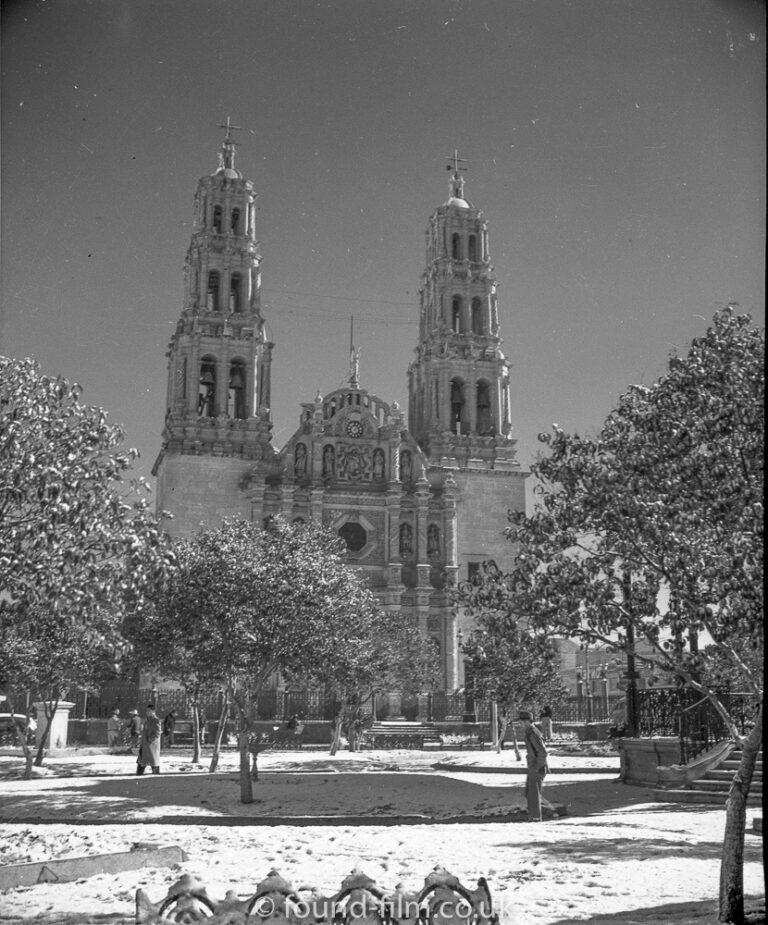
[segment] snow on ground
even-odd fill
[[[296,886],[313,886],[330,896],[353,868],[360,868],[384,887],[418,889],[433,866],[442,865],[468,884],[486,876],[503,924],[520,925],[584,921],[603,914],[616,923],[704,922],[717,893],[723,809],[657,804],[649,791],[617,783],[617,756],[553,755],[544,794],[552,804],[568,804],[568,815],[535,824],[517,822],[511,811],[524,805],[524,773],[512,752],[384,752],[340,753],[332,759],[320,752],[265,753],[259,760],[261,779],[255,786],[256,804],[239,804],[234,754],[227,754],[217,775],[191,769],[188,752],[164,756],[161,776],[131,777],[132,757],[72,751],[47,760],[50,772],[28,783],[10,776],[18,758],[0,758],[0,865],[129,850],[133,844],[180,845],[190,857],[180,868],[132,871],[64,884],[41,884],[0,894],[0,922],[78,923],[131,921],[135,891],[142,886],[156,902],[183,871],[199,877],[218,898],[230,888],[246,897],[273,867]],[[748,834],[745,873],[746,893],[759,896],[763,887],[759,839]],[[269,825],[269,816],[366,816],[365,824]],[[658,907],[681,902],[689,918],[669,918]],[[470,814],[476,822],[442,824],[440,816]],[[404,816],[410,824],[378,824]],[[433,770],[436,762],[458,770]],[[643,917],[628,910],[652,909]],[[179,824],[158,821],[174,816]],[[42,816],[52,824],[34,824]]]

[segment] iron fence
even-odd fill
[[[638,730],[641,737],[661,736],[678,737],[680,745],[680,763],[684,764],[721,741],[728,739],[731,733],[727,724],[712,702],[697,692],[688,688],[670,688],[645,689],[638,692],[639,717]],[[748,693],[723,690],[717,692],[720,701],[742,735],[747,733],[755,721],[758,705],[756,698]]]

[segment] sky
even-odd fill
[[[430,214],[448,198],[447,164],[455,148],[467,162],[465,196],[487,216],[505,354],[511,363],[512,420],[523,467],[538,453],[537,434],[557,423],[568,432],[593,433],[629,384],[658,379],[670,354],[704,331],[716,308],[733,301],[764,325],[766,36],[764,4],[753,0],[102,0],[6,0],[2,7],[2,200],[0,353],[38,358],[44,372],[80,382],[85,403],[104,407],[142,455],[135,472],[148,477],[158,452],[165,409],[167,344],[182,309],[184,260],[191,233],[197,179],[214,171],[226,117],[239,127],[236,165],[257,188],[264,312],[274,349],[272,391],[275,446],[280,447],[297,428],[301,402],[339,387],[348,375],[350,316],[361,353],[361,385],[380,397],[407,407],[407,371],[417,339],[418,290],[425,265],[425,231]]]

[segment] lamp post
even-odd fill
[[[625,569],[622,578],[622,592],[627,613],[626,628],[627,654],[626,691],[627,737],[637,737],[639,728],[639,710],[637,680],[639,675],[636,670],[634,650],[635,642],[631,589],[631,573]]]

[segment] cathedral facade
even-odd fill
[[[183,311],[169,345],[166,415],[161,448],[152,473],[157,477],[157,509],[174,514],[166,529],[174,536],[191,536],[203,526],[216,527],[228,515],[259,522],[277,513],[292,521],[315,519],[337,532],[346,541],[348,562],[362,572],[385,609],[404,611],[438,643],[445,688],[454,690],[464,682],[457,637],[462,628],[450,602],[449,586],[470,575],[483,559],[493,558],[503,567],[510,564],[511,549],[503,535],[509,509],[525,509],[525,474],[518,464],[511,432],[509,364],[502,353],[495,280],[490,260],[487,221],[464,196],[464,180],[455,161],[448,200],[433,212],[427,228],[426,264],[421,284],[419,334],[408,376],[408,412],[362,388],[354,351],[346,386],[302,404],[299,427],[281,449],[273,446],[269,383],[274,346],[267,338],[261,307],[261,259],[255,234],[255,190],[234,166],[234,146],[228,129],[214,174],[200,179],[194,201],[194,226],[186,261]]]

